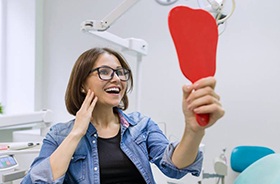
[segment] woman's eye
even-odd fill
[[[100,74],[104,75],[108,75],[110,73],[108,69],[102,69],[98,72],[100,72]]]
[[[118,70],[117,73],[118,76],[122,76],[125,75],[124,71],[122,70]]]

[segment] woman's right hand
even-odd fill
[[[76,117],[75,121],[74,126],[71,132],[81,137],[85,135],[89,125],[93,110],[98,99],[90,89],[89,89],[82,105],[78,112],[76,113]]]
[[[98,99],[97,98],[91,90],[88,90],[87,94],[83,102],[81,107],[77,113],[76,112],[76,117],[73,128],[70,133],[59,146],[51,155],[50,158],[50,163],[53,177],[53,181],[65,174],[69,166],[69,164],[74,153],[77,148],[78,143],[79,144],[80,140],[85,134],[87,131],[88,127],[92,114],[94,108]]]

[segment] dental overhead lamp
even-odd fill
[[[216,19],[218,24],[224,23],[227,20],[231,17],[235,9],[235,0],[231,0],[231,9],[229,14],[227,15],[224,13],[223,13],[226,0],[197,0],[199,7],[208,11],[214,15]]]
[[[219,29],[219,35],[221,35],[225,30],[227,22],[226,22],[232,15],[236,7],[235,0],[231,0],[231,8],[229,11],[229,13],[225,13],[225,4],[226,0],[197,0],[197,2],[200,8],[205,10],[212,14],[215,18]]]
[[[235,9],[235,0],[231,0],[231,9],[229,13],[225,13],[224,9],[226,0],[197,0],[197,2],[200,8],[205,10],[212,14],[215,18],[218,26],[220,26],[219,29],[222,31],[219,31],[219,34],[222,34],[225,30],[226,22],[232,15]],[[158,4],[166,6],[171,5],[177,2],[179,0],[155,0]],[[223,27],[223,29],[221,28],[220,27]],[[225,25],[223,26],[220,25]]]
[[[169,5],[173,4],[179,0],[157,0],[155,1],[161,5]]]

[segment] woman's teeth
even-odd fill
[[[109,88],[105,90],[106,92],[111,93],[119,93],[120,91],[120,89],[118,88]]]

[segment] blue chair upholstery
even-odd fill
[[[243,171],[236,179],[234,183],[235,184],[280,184],[280,154],[270,154],[264,157],[263,157],[252,164]]]
[[[240,173],[253,163],[261,158],[270,154],[275,153],[272,149],[266,147],[260,146],[239,146],[234,148],[231,154],[231,166],[232,170]]]

